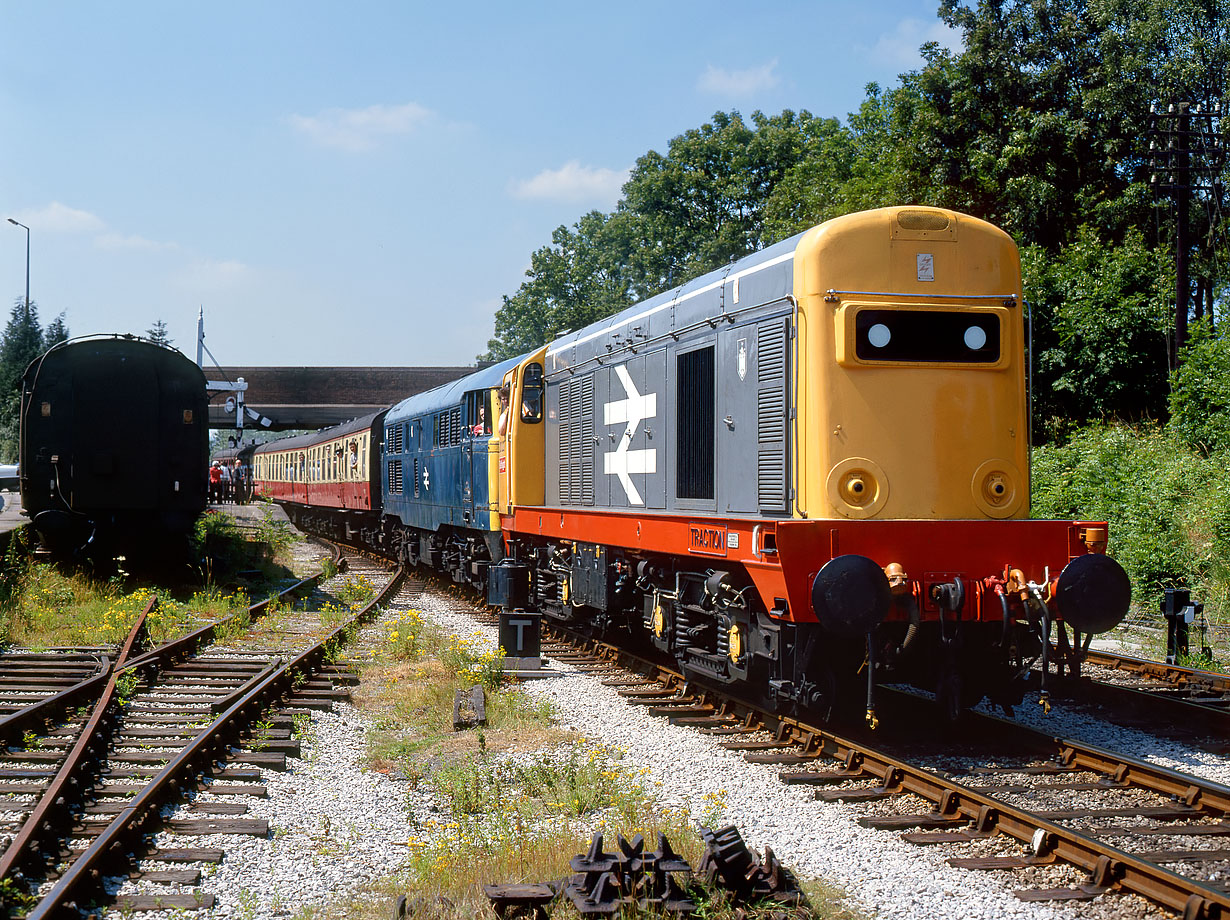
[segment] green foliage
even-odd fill
[[[351,612],[356,612],[368,603],[375,595],[375,588],[369,579],[363,575],[347,576],[340,585],[333,588],[332,592]]]
[[[19,618],[25,619],[25,613],[21,609],[19,603],[23,578],[28,571],[30,550],[30,525],[23,525],[11,532],[0,565],[0,647],[8,644],[12,639]]]
[[[1032,481],[1033,517],[1110,521],[1109,553],[1123,565],[1132,581],[1136,607],[1155,612],[1164,587],[1186,583],[1205,603],[1209,615],[1220,620],[1230,608],[1230,482],[1225,475],[1230,453],[1201,456],[1157,426],[1100,426],[1081,431],[1066,444],[1037,449],[1034,454]]]
[[[1173,376],[1169,403],[1171,431],[1188,447],[1206,453],[1230,451],[1230,342],[1224,336],[1214,335],[1206,324],[1194,329],[1179,367]]]
[[[290,524],[285,519],[278,519],[274,517],[275,506],[270,504],[261,508],[262,517],[256,529],[257,541],[269,546],[275,557],[285,552],[290,546],[294,544],[297,538]]]
[[[64,322],[64,313],[57,317],[44,333],[39,321],[37,302],[31,301],[27,304],[24,298],[17,298],[0,342],[0,461],[13,462],[17,460],[22,377],[30,363],[52,345],[68,338],[68,330]]]
[[[1074,242],[1054,255],[1035,244],[1022,249],[1022,266],[1025,291],[1032,308],[1034,329],[1034,431],[1045,441],[1059,419],[1076,424],[1109,418],[1128,420],[1164,417],[1168,370],[1167,341],[1171,318],[1163,291],[1170,286],[1167,255],[1146,246],[1141,234],[1133,229],[1118,246],[1099,238],[1091,227],[1081,227]]]
[[[665,154],[652,150],[639,158],[613,213],[590,212],[533,255],[526,281],[498,310],[489,357],[508,358],[825,219],[876,206],[915,203],[951,207],[1003,226],[1024,249],[1026,294],[1036,307],[1037,374],[1035,429],[1052,438],[1088,420],[1162,418],[1166,412],[1167,345],[1173,319],[1173,218],[1156,208],[1149,180],[1150,104],[1230,104],[1230,0],[941,0],[938,17],[962,35],[960,50],[923,45],[924,65],[887,89],[873,83],[847,123],[789,111],[773,116],[717,112],[710,122],[673,137]],[[1191,208],[1191,273],[1210,303],[1224,291],[1229,254],[1224,231],[1224,181]]]
[[[144,337],[152,343],[169,347],[173,344],[173,340],[169,336],[166,323],[163,320],[159,319],[145,332]]]

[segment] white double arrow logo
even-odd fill
[[[644,501],[631,479],[631,474],[650,474],[656,472],[656,449],[628,450],[639,424],[645,419],[656,417],[656,394],[652,393],[642,396],[638,391],[629,374],[625,365],[614,368],[628,398],[604,403],[604,421],[607,426],[626,423],[626,427],[615,451],[604,453],[604,473],[617,477],[625,492],[629,503],[635,505],[644,505]]]

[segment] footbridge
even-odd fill
[[[378,411],[415,394],[455,380],[475,370],[474,366],[384,367],[207,367],[203,369],[210,384],[209,427],[215,429],[237,429],[237,414],[244,412],[243,428],[247,434],[255,429],[273,431],[322,428]],[[228,383],[230,387],[213,387],[214,383]]]

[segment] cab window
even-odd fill
[[[522,401],[521,410],[521,418],[523,422],[536,423],[541,422],[543,415],[543,372],[542,365],[537,363],[528,364],[523,372],[521,392]]]

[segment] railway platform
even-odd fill
[[[3,502],[3,508],[0,512],[0,533],[7,533],[28,522],[28,518],[22,515],[21,497],[18,491],[0,490],[0,498]]]
[[[208,504],[207,511],[219,512],[229,514],[238,521],[260,522],[264,520],[267,513],[272,515],[273,521],[291,523],[281,506],[271,502],[263,501],[254,501],[241,504],[226,502]]]

